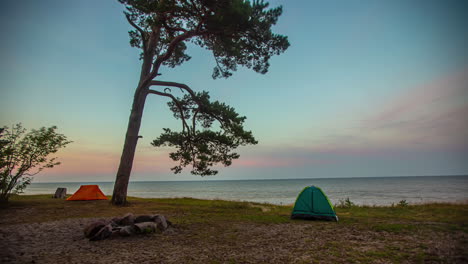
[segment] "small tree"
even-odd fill
[[[48,158],[49,155],[55,153],[61,148],[70,143],[65,136],[56,132],[57,127],[53,126],[49,128],[42,127],[38,130],[32,130],[27,133],[20,123],[10,128],[6,127],[0,128],[0,203],[7,203],[11,194],[22,193],[25,188],[31,183],[32,177],[46,168],[51,168],[60,164],[56,157]]]
[[[228,78],[241,66],[251,69],[261,74],[267,73],[270,58],[283,52],[290,46],[286,36],[273,33],[272,29],[282,12],[282,7],[268,9],[269,4],[263,1],[227,0],[118,0],[126,7],[125,16],[134,30],[129,31],[131,46],[141,50],[140,57],[142,63],[139,81],[135,91],[122,153],[113,192],[112,203],[117,205],[126,204],[127,190],[133,163],[146,98],[149,94],[167,97],[171,100],[169,105],[175,117],[182,121],[182,132],[176,132],[166,129],[160,137],[153,141],[152,145],[158,147],[164,145],[175,146],[178,150],[169,156],[180,164],[172,169],[177,174],[184,166],[193,165],[192,173],[199,175],[213,175],[217,172],[209,168],[219,162],[228,167],[233,159],[237,159],[240,155],[230,152],[240,145],[253,144],[257,142],[249,131],[244,131],[243,124],[245,118],[238,115],[233,108],[219,102],[211,102],[206,92],[195,93],[188,85],[171,81],[159,81],[161,67],[175,68],[191,58],[187,52],[187,42],[211,51],[215,60],[215,66],[212,74],[212,78]],[[179,89],[185,94],[180,98],[176,97],[173,92]]]

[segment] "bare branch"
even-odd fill
[[[193,122],[192,127],[193,131],[196,131],[196,117],[199,112],[198,108],[193,115]]]
[[[184,90],[188,92],[199,107],[199,108],[203,108],[203,106],[197,99],[197,97],[195,93],[190,87],[185,84],[174,82],[160,81],[154,80],[150,82],[150,85],[161,86],[165,86],[176,87]],[[225,122],[218,117],[212,114],[213,113],[208,113],[211,117],[215,118],[220,124],[220,125],[224,127],[225,123],[224,125]]]
[[[172,99],[178,108],[181,115],[181,118],[183,126],[183,132],[187,128],[188,133],[190,134],[190,129],[187,123],[186,122],[183,110],[181,105],[180,104],[180,103],[172,94],[149,89],[148,92],[148,93],[168,97]]]
[[[173,82],[163,81],[161,81],[154,80],[150,82],[150,85],[159,86],[165,86],[176,87],[182,89],[186,91],[194,98],[196,98],[196,94],[195,93],[190,87],[185,84]]]
[[[25,176],[30,176],[31,177],[41,172],[43,168],[40,168],[37,172],[33,173],[26,173],[22,174]]]

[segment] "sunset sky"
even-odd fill
[[[269,73],[261,75],[247,69],[240,69],[230,79],[211,79],[214,60],[210,52],[195,46],[189,46],[190,61],[175,69],[163,68],[160,80],[173,81],[187,84],[197,91],[208,90],[213,99],[225,102],[247,117],[245,127],[253,132],[260,144],[238,149],[241,157],[229,168],[220,168],[220,173],[209,180],[245,179],[312,178],[468,174],[468,1],[425,1],[421,0],[363,1],[312,1],[278,0],[270,2],[272,7],[282,5],[284,11],[274,31],[288,36],[291,46],[285,53],[272,59]],[[73,143],[56,154],[63,164],[36,176],[35,181],[113,181],[120,157],[134,91],[140,71],[139,50],[130,47],[128,33],[131,28],[123,14],[123,7],[117,1],[65,0],[7,0],[0,3],[0,26],[2,33],[0,44],[0,127],[20,122],[27,128],[56,125]],[[157,149],[149,145],[165,128],[180,129],[180,124],[167,109],[166,99],[150,95],[147,100],[133,172],[131,180],[192,180],[207,179],[192,175],[186,170],[180,175],[173,175],[169,169],[175,165],[168,157],[169,149]]]

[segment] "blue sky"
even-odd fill
[[[189,47],[190,61],[175,69],[163,69],[161,79],[189,84],[195,90],[208,90],[213,98],[228,103],[247,118],[246,127],[254,132],[260,144],[239,149],[241,158],[228,168],[221,168],[219,175],[209,179],[302,178],[468,174],[468,36],[468,5],[466,1],[370,1],[270,1],[271,6],[283,5],[284,12],[274,31],[288,36],[292,45],[285,53],[272,59],[270,71],[264,76],[243,68],[226,80],[212,80],[211,75],[214,61],[210,52],[194,46]],[[131,29],[122,13],[123,7],[116,1],[24,1],[2,1],[0,12],[0,25],[4,37],[0,44],[0,111],[0,126],[21,122],[27,128],[55,125],[74,142],[58,154],[63,164],[37,176],[35,181],[113,181],[118,164],[134,90],[140,70],[139,51],[130,47],[127,31]],[[165,99],[151,96],[147,100],[132,180],[196,180],[201,178],[186,173],[173,176],[168,168],[175,166],[166,155],[171,149],[155,149],[148,144],[166,127],[177,129],[179,124],[167,109]]]

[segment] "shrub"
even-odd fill
[[[407,201],[406,200],[402,200],[396,205],[402,207],[407,207],[409,205]]]
[[[355,203],[352,202],[349,198],[349,197],[344,200],[342,199],[339,200],[338,204],[335,205],[335,207],[342,208],[350,208],[355,206]]]

